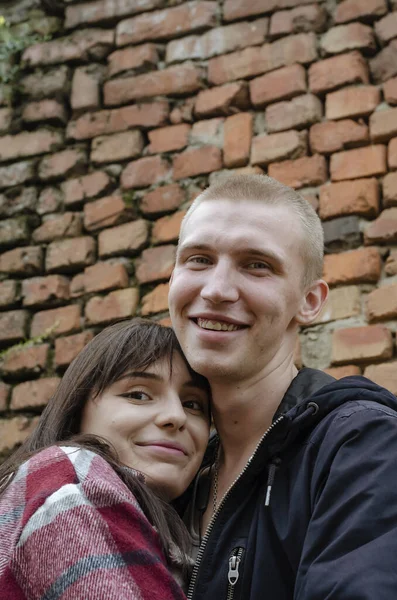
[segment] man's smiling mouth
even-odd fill
[[[224,321],[212,320],[201,318],[193,319],[199,327],[203,329],[217,331],[236,331],[244,328],[244,325],[237,325],[232,323],[228,323]]]

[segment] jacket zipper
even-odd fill
[[[259,448],[264,440],[276,426],[284,420],[285,416],[281,415],[266,431],[258,443],[253,453],[244,468],[233,482],[224,495],[216,510],[212,516],[201,544],[198,551],[195,565],[194,565],[187,595],[187,600],[192,600],[193,594],[197,579],[198,572],[200,567],[201,561],[205,551],[207,543],[215,523],[217,517],[225,504],[228,497],[231,491],[235,485],[247,470],[252,461],[255,457]]]
[[[236,585],[239,579],[240,575],[239,571],[240,565],[245,548],[239,547],[234,549],[229,559],[228,579],[228,583],[227,600],[233,600]]]

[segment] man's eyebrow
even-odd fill
[[[212,249],[212,248],[209,244],[196,243],[192,242],[194,243],[183,243],[179,245],[179,252],[181,252],[194,249],[195,250],[208,251]]]

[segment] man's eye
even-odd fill
[[[270,268],[269,264],[259,261],[256,261],[249,263],[247,267],[250,269],[270,269]]]
[[[150,400],[150,396],[145,392],[140,390],[135,390],[127,393],[121,394],[120,394],[122,397],[133,400],[144,401]]]

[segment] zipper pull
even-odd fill
[[[231,556],[229,559],[229,563],[228,580],[230,585],[233,586],[236,584],[239,578],[239,567],[241,560],[238,556]]]

